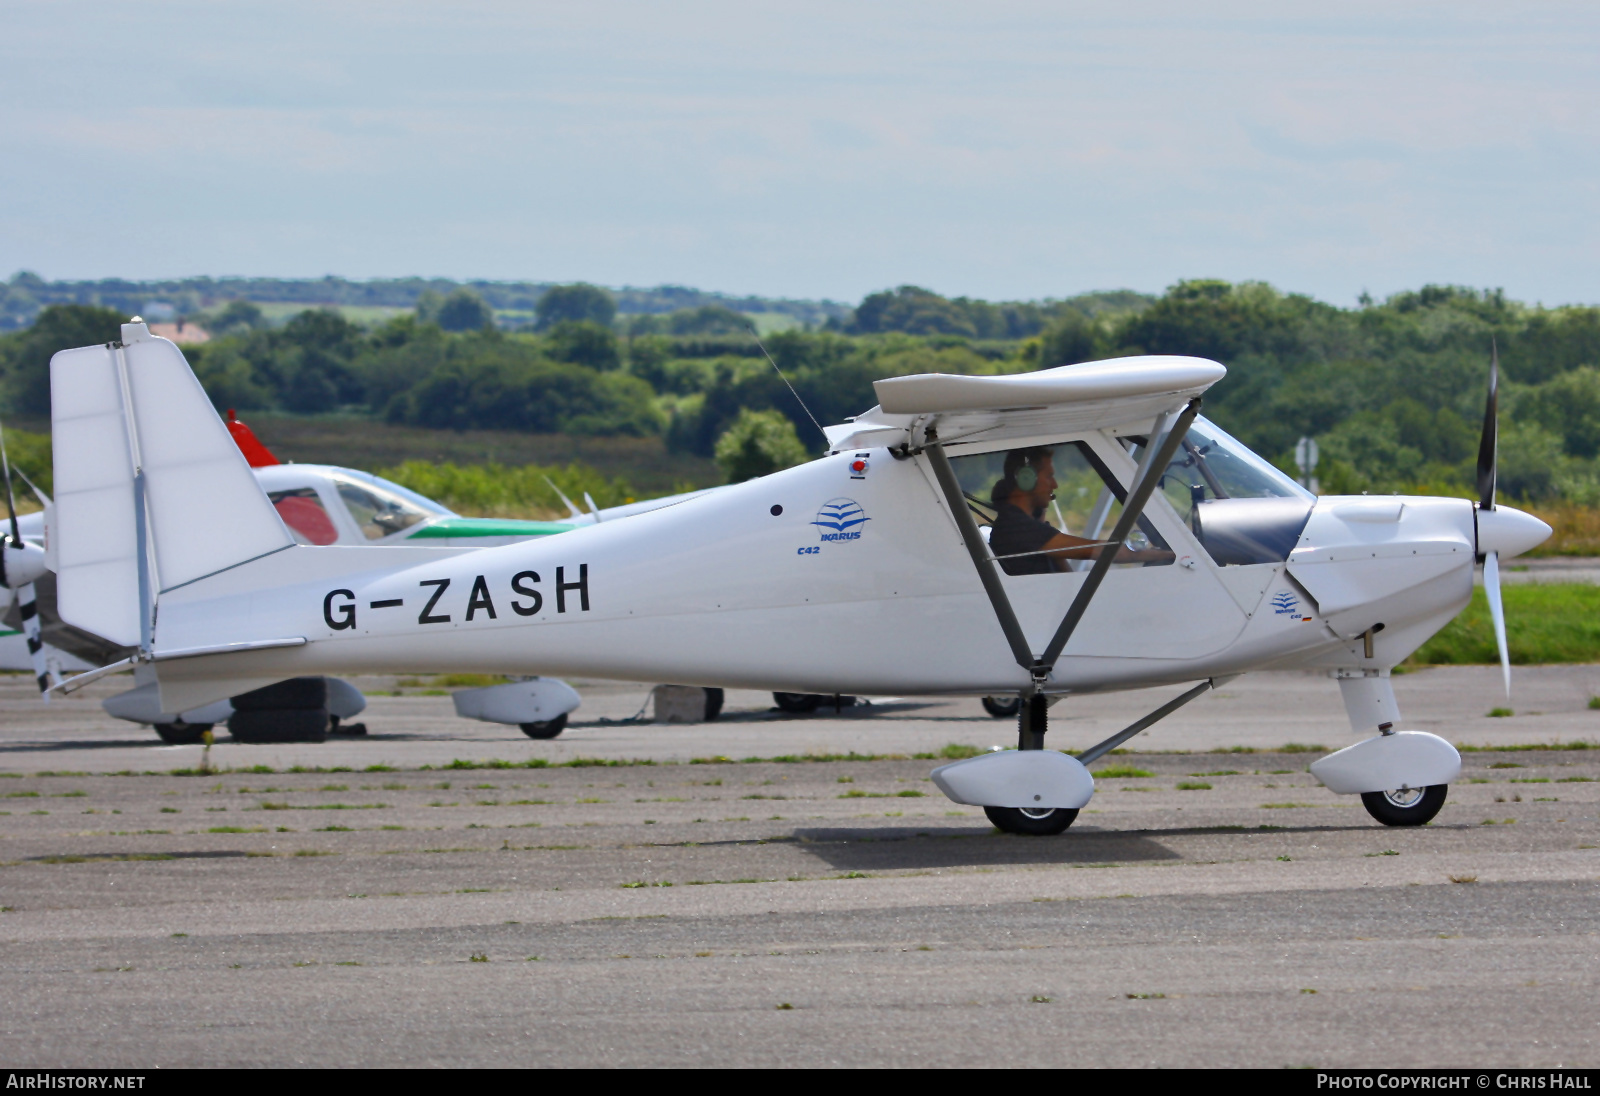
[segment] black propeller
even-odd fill
[[[0,427],[0,469],[3,469],[4,482],[9,513],[10,533],[9,543],[18,547],[22,545],[8,458],[4,440],[3,427]],[[4,582],[5,572],[3,546],[7,542],[0,538],[0,582]]]
[[[1477,485],[1480,507],[1485,510],[1493,510],[1495,506],[1497,467],[1498,363],[1497,346],[1492,340],[1492,356],[1489,386],[1477,464]]]
[[[1477,483],[1480,513],[1495,510],[1497,467],[1498,367],[1497,344],[1492,340],[1491,371],[1477,465]],[[1484,552],[1484,586],[1500,658],[1506,695],[1510,697],[1510,665],[1503,604],[1500,587],[1499,553],[1495,551]]]

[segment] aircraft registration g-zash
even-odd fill
[[[807,693],[1020,696],[1019,747],[941,766],[932,779],[955,802],[982,806],[1000,829],[1018,833],[1061,833],[1095,790],[1087,765],[1222,680],[1259,669],[1322,668],[1337,677],[1353,730],[1371,737],[1318,761],[1311,771],[1335,793],[1360,794],[1371,815],[1387,825],[1419,825],[1436,815],[1461,764],[1454,746],[1432,734],[1401,730],[1389,671],[1467,605],[1479,556],[1499,627],[1498,561],[1543,542],[1549,526],[1494,501],[1495,382],[1492,378],[1480,465],[1481,499],[1313,496],[1198,414],[1201,394],[1226,374],[1221,364],[1190,357],[1135,357],[997,377],[919,375],[876,382],[880,406],[828,432],[830,452],[820,459],[623,521],[495,548],[296,545],[176,347],[129,323],[117,343],[60,352],[52,361],[59,613],[67,621],[130,646],[156,671],[163,706],[178,711],[299,675],[399,671],[423,661],[440,669],[593,676]],[[1177,696],[1077,757],[1043,748],[1048,704],[1074,693],[1185,685]],[[70,680],[63,689],[127,665],[121,662]]]

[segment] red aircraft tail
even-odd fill
[[[270,452],[247,425],[237,420],[234,409],[229,408],[227,412],[227,427],[233,439],[245,457],[250,467],[255,468],[277,465],[282,463],[275,455]]]

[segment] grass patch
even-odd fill
[[[1230,775],[1240,775],[1240,772],[1236,770],[1215,770],[1213,771],[1191,773],[1190,776],[1197,777],[1227,776]]]
[[[1575,740],[1571,742],[1538,743],[1476,746],[1456,743],[1457,751],[1464,753],[1489,752],[1514,752],[1579,751],[1600,749],[1600,743],[1584,740]],[[1502,763],[1494,767],[1513,767]]]
[[[1493,718],[1505,718],[1514,716],[1514,710],[1503,707],[1494,707],[1488,711],[1487,716]]]
[[[1212,790],[1212,785],[1207,782],[1180,782],[1175,786],[1179,790]]]
[[[1129,766],[1107,766],[1090,774],[1097,779],[1142,778],[1150,778],[1154,776],[1153,772]]]
[[[1600,661],[1600,585],[1554,583],[1504,586],[1502,592],[1507,622],[1507,639],[1511,662],[1517,664],[1579,663]],[[1487,664],[1499,661],[1497,649],[1483,589],[1477,588],[1467,609],[1405,661],[1407,666],[1473,664]]]
[[[1261,809],[1301,809],[1314,807],[1316,805],[1296,802],[1284,802],[1280,803],[1269,803],[1261,805]]]
[[[453,673],[435,676],[431,685],[442,688],[468,688],[492,686],[508,683],[509,679],[503,675],[476,673]]]

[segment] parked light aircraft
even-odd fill
[[[230,408],[227,414],[228,431],[297,544],[391,545],[413,541],[430,545],[486,547],[556,534],[588,524],[614,520],[675,503],[700,491],[600,509],[586,493],[586,513],[551,484],[571,516],[558,522],[464,517],[424,496],[371,473],[337,466],[282,462]],[[532,738],[554,738],[564,731],[567,716],[582,700],[570,686],[556,679],[531,677],[503,684],[454,690],[451,697],[458,716],[516,726]],[[136,666],[134,688],[106,699],[102,705],[111,716],[151,726],[168,743],[198,743],[206,730],[233,717],[235,707],[226,699],[180,713],[162,711],[153,670]],[[49,666],[56,681],[62,671],[85,671],[94,667],[73,653],[33,638],[34,650],[21,631],[0,633],[0,669],[35,668],[44,690]],[[350,683],[331,677],[325,680],[332,732],[365,734],[365,726],[349,722],[367,707],[363,694]],[[40,560],[46,536],[46,511],[18,518],[21,541]],[[115,646],[75,631],[57,638],[91,657]],[[44,616],[37,606],[26,617],[36,631]],[[45,585],[46,598],[53,606],[53,584]],[[285,727],[267,727],[267,734],[284,733]],[[34,489],[47,507],[51,500]]]
[[[1437,735],[1401,730],[1389,671],[1467,605],[1480,555],[1508,685],[1498,561],[1537,546],[1551,531],[1535,517],[1495,503],[1496,373],[1493,369],[1479,461],[1480,500],[1391,496],[1314,497],[1199,414],[1201,394],[1226,374],[1221,364],[1191,357],[1134,357],[998,377],[918,375],[875,382],[880,406],[827,431],[831,451],[821,459],[632,519],[491,549],[296,545],[262,493],[176,346],[130,323],[118,343],[60,352],[52,361],[59,608],[64,619],[137,649],[135,656],[63,683],[63,690],[137,663],[153,666],[163,705],[181,710],[298,675],[399,670],[425,656],[435,667],[710,683],[779,691],[1019,696],[1019,747],[936,768],[932,779],[952,801],[982,806],[998,827],[1016,833],[1061,833],[1094,794],[1089,764],[1211,687],[1253,669],[1322,668],[1336,676],[1355,733],[1378,732],[1313,764],[1311,772],[1336,793],[1358,795],[1384,825],[1418,825],[1436,815],[1461,764],[1456,749]],[[1049,449],[1071,542],[998,555],[978,528],[968,496],[998,478],[991,501],[1017,497],[1020,466]],[[1187,685],[1180,694],[1077,757],[1044,748],[1048,705],[1075,693]]]

